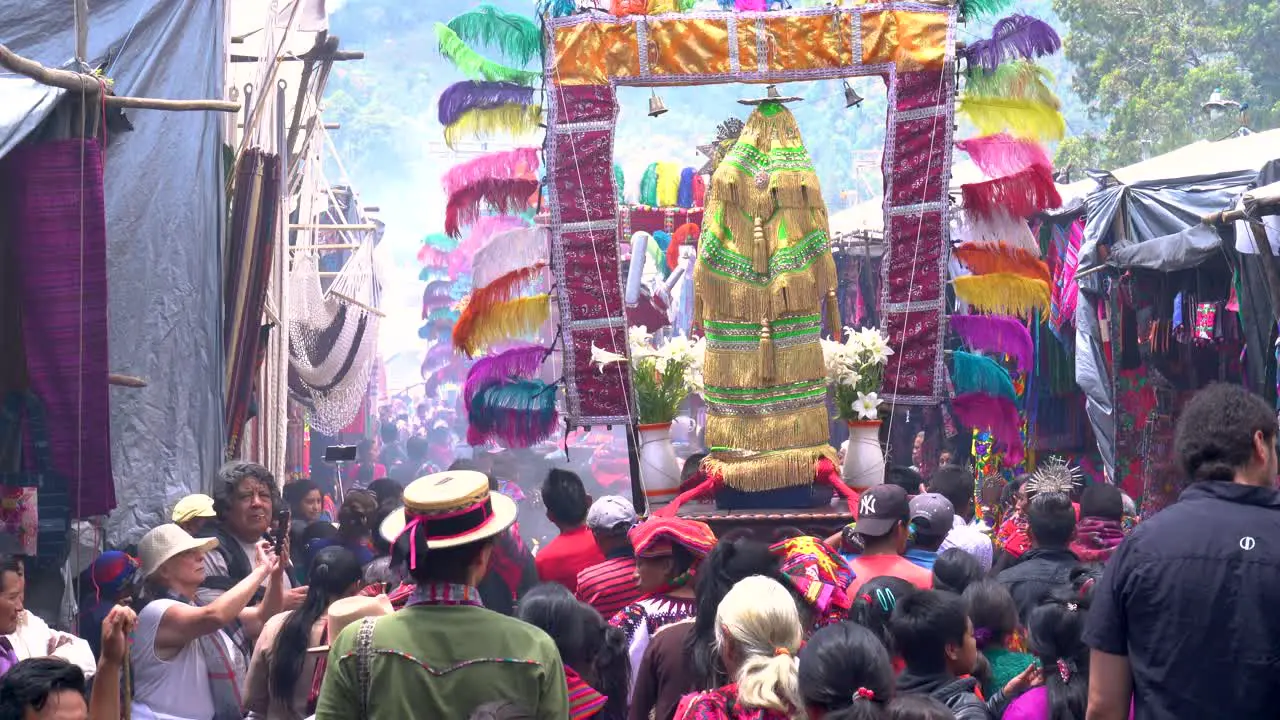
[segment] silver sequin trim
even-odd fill
[[[730,416],[758,416],[797,411],[811,407],[822,406],[825,402],[825,396],[816,396],[812,398],[793,399],[758,405],[746,406],[726,404],[708,400],[707,405],[710,412],[717,415]]]

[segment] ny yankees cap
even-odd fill
[[[909,504],[907,492],[897,485],[883,484],[865,490],[861,495],[858,506],[858,515],[854,528],[854,532],[871,537],[881,537],[892,531],[898,523],[909,521]]]

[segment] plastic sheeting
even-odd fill
[[[220,125],[218,113],[128,110],[135,131],[111,138],[105,166],[106,211],[108,224],[109,334],[111,370],[144,378],[149,386],[140,390],[112,390],[111,446],[119,504],[108,523],[110,543],[136,541],[146,530],[168,520],[170,508],[181,496],[207,488],[220,460],[222,441],[222,374],[220,276],[220,242],[225,213]],[[224,0],[94,0],[90,5],[88,56],[92,65],[116,55],[107,71],[119,95],[183,99],[223,97]],[[12,51],[49,66],[68,67],[75,44],[71,3],[61,0],[28,0],[0,3],[0,22],[5,42]],[[46,115],[53,99],[26,81],[0,77],[0,152],[8,149]]]

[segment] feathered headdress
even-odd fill
[[[523,67],[541,52],[542,36],[538,26],[525,16],[501,11],[491,5],[483,4],[473,10],[456,17],[448,23],[448,27],[464,42],[480,44],[498,50],[501,56]]]
[[[1031,474],[1024,487],[1028,495],[1043,493],[1059,493],[1071,495],[1080,484],[1082,480],[1082,476],[1078,468],[1061,457],[1051,457],[1041,463],[1035,472]]]

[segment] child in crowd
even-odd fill
[[[853,600],[851,619],[872,632],[889,652],[895,674],[901,673],[905,666],[900,656],[896,653],[892,634],[890,628],[890,620],[897,603],[917,590],[909,581],[890,576],[882,576],[868,581]]]
[[[991,672],[990,682],[984,684],[982,689],[988,696],[1012,680],[1034,663],[1034,658],[1030,655],[1017,651],[1018,614],[1016,605],[1007,588],[996,581],[989,580],[970,585],[963,594],[969,617],[972,621],[977,647],[990,664]]]
[[[933,589],[943,590],[957,594],[963,593],[966,588],[982,579],[983,571],[979,560],[965,550],[957,547],[945,550],[939,554],[933,568]]]
[[[869,630],[854,623],[845,622],[818,629],[799,653],[799,683],[804,704],[810,720],[882,720],[886,713],[886,707],[892,696],[894,678],[888,654],[878,637]]]

